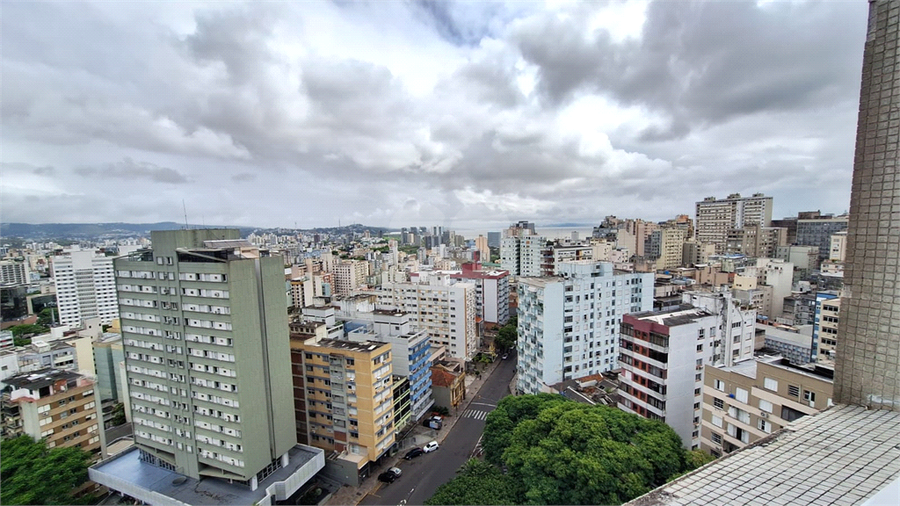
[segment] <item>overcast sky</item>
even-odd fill
[[[840,213],[848,208],[867,7],[866,0],[839,2],[545,2],[333,2],[205,3],[167,2],[2,2],[2,156],[0,219],[5,222],[184,221],[183,203],[191,223],[304,228],[354,223],[390,227],[440,225],[461,230],[498,229],[513,221],[598,223],[606,215],[661,220],[683,213],[693,216],[695,202],[707,196],[761,192],[773,196],[776,219],[806,210]]]

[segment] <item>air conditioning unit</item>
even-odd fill
[[[768,418],[769,416],[770,415],[766,412],[761,412],[760,415],[761,418]]]

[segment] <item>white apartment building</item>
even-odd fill
[[[27,263],[8,260],[5,260],[0,262],[0,284],[11,284],[20,285],[30,283]]]
[[[702,395],[704,365],[730,366],[753,357],[756,309],[734,305],[730,292],[685,292],[683,296],[683,305],[675,309],[626,315],[623,319],[620,343],[621,381],[619,408],[648,418],[664,421],[680,436],[685,447],[691,449],[699,448],[701,435]]]
[[[544,255],[553,255],[546,237],[537,235],[522,235],[501,238],[501,268],[514,276],[541,276],[546,272],[542,266],[545,261]],[[549,257],[545,263],[550,263]]]
[[[757,224],[762,227],[767,227],[771,226],[773,198],[764,196],[761,192],[749,197],[741,197],[738,193],[730,195],[725,199],[718,199],[710,197],[696,203],[696,231],[695,236],[698,242],[705,244],[714,244],[716,248],[716,253],[722,254],[726,252],[727,237],[729,229],[740,229],[746,224]]]
[[[547,391],[547,387],[565,380],[577,378],[617,368],[619,330],[623,315],[652,309],[653,273],[627,273],[615,270],[612,263],[582,260],[560,263],[558,276],[534,278],[520,278],[518,286],[518,364],[517,389],[519,393],[531,394]]]
[[[84,319],[99,317],[102,324],[108,324],[119,316],[113,264],[113,258],[91,250],[73,250],[62,255],[52,256],[53,277],[55,281],[60,323],[64,325],[79,326]]]
[[[474,283],[464,282],[455,282],[448,276],[444,275],[428,276],[427,282],[393,283],[384,283],[381,290],[377,292],[379,309],[396,309],[409,313],[413,325],[428,332],[433,346],[445,346],[450,355],[458,359],[469,360],[477,353],[479,344],[476,328],[476,288]]]
[[[468,282],[474,283],[476,288],[476,317],[487,324],[494,324],[500,326],[505,325],[509,319],[509,273],[501,270],[482,270],[478,263],[466,263],[461,266],[461,270],[448,273],[451,278]]]

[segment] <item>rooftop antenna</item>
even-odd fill
[[[185,230],[189,229],[188,222],[185,200],[184,199],[182,200],[184,213],[185,223]]]

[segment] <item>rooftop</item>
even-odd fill
[[[371,341],[357,342],[333,339],[322,339],[316,343],[317,345],[329,348],[363,352],[370,352],[389,344],[378,341]]]
[[[897,504],[900,491],[900,413],[886,410],[869,410],[859,406],[839,405],[818,414],[801,418],[784,429],[719,459],[627,503],[633,506],[668,505],[744,504],[749,505],[793,504],[815,505]]]
[[[38,371],[16,375],[4,380],[5,383],[11,385],[17,389],[22,388],[26,388],[30,390],[35,390],[43,387],[52,385],[59,381],[65,381],[77,379],[82,377],[82,375],[73,371],[52,369],[44,369]]]
[[[647,320],[670,327],[687,324],[695,322],[699,318],[713,316],[713,313],[701,308],[697,308],[689,304],[682,304],[675,308],[663,310],[642,312],[631,315],[634,319]]]
[[[137,447],[133,447],[95,465],[88,470],[91,480],[151,504],[199,505],[212,504],[270,504],[271,500],[265,499],[272,494],[279,500],[287,499],[293,491],[279,489],[289,487],[299,481],[298,488],[324,466],[324,450],[297,444],[289,450],[289,463],[265,479],[255,491],[244,485],[230,483],[226,480],[205,477],[197,480],[152,464],[140,461],[140,452]],[[281,482],[288,482],[286,487]]]

